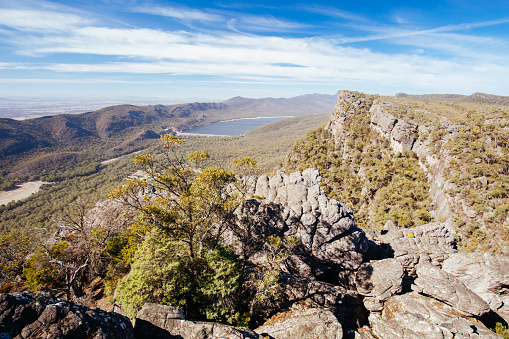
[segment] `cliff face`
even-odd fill
[[[447,226],[461,236],[465,245],[474,250],[479,244],[483,248],[494,248],[508,254],[509,250],[505,242],[509,237],[507,230],[509,223],[504,216],[507,211],[507,194],[496,193],[509,188],[508,171],[508,147],[495,140],[508,137],[508,123],[504,117],[508,115],[507,108],[502,107],[467,104],[455,104],[384,97],[373,98],[361,93],[346,91],[338,91],[338,100],[329,123],[326,128],[333,136],[336,147],[341,153],[343,159],[347,159],[355,149],[346,147],[359,139],[348,119],[364,120],[369,119],[369,130],[374,131],[387,140],[394,155],[406,151],[412,151],[417,155],[420,168],[425,171],[429,187],[428,192],[431,203],[428,209],[433,220],[446,222]],[[366,170],[361,168],[355,175],[360,176],[366,184],[370,179],[365,174]],[[365,153],[367,148],[360,151]]]

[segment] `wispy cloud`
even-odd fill
[[[300,7],[304,10],[308,12],[318,14],[329,17],[340,18],[355,21],[368,21],[368,19],[360,15],[346,11],[333,7],[328,7],[316,5],[307,5]]]
[[[293,82],[371,84],[398,87],[432,88],[440,86],[454,92],[454,86],[467,87],[470,78],[471,87],[481,84],[494,86],[509,76],[509,65],[506,61],[509,43],[501,37],[474,35],[474,29],[509,24],[509,18],[426,28],[411,23],[377,24],[360,15],[329,7],[307,6],[299,9],[334,18],[344,19],[344,27],[348,27],[341,36],[318,35],[314,37],[296,38],[294,33],[312,28],[309,24],[269,15],[248,14],[228,9],[197,9],[186,7],[136,7],[133,11],[174,19],[178,28],[166,29],[135,28],[125,25],[114,26],[97,16],[65,11],[61,6],[46,6],[38,9],[5,8],[0,11],[0,33],[21,56],[30,56],[22,62],[0,62],[0,70],[41,70],[66,74],[70,77],[90,73],[125,75],[154,74],[176,76],[212,76],[235,83],[278,83]],[[359,47],[356,43],[366,43],[376,41],[385,46],[385,51]],[[76,55],[65,62],[49,61],[51,56]],[[49,83],[53,81],[74,81],[71,79],[48,79]],[[12,82],[31,81],[20,77]],[[400,47],[397,53],[389,49],[394,46]],[[82,81],[99,81],[94,78]],[[105,80],[113,83],[120,80]]]
[[[180,7],[136,7],[133,11],[141,13],[151,14],[156,15],[187,21],[210,21],[214,22],[223,20],[222,16],[195,9]]]
[[[92,24],[93,21],[73,14],[45,11],[10,9],[0,9],[0,25],[9,27],[16,30],[32,32],[42,32],[65,31],[71,29],[69,28],[81,27]]]

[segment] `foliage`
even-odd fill
[[[164,304],[181,307],[187,315],[195,319],[205,319],[229,323],[233,323],[238,315],[235,311],[235,296],[240,287],[240,264],[237,258],[229,251],[219,246],[212,250],[190,256],[187,246],[183,241],[175,241],[173,237],[154,228],[148,233],[136,254],[130,274],[119,283],[117,299],[124,306],[128,316],[133,317],[145,302],[160,302]]]
[[[41,288],[50,286],[53,282],[55,277],[56,277],[57,273],[52,266],[48,257],[42,251],[38,251],[31,256],[22,272],[22,276],[25,280],[25,284],[29,289],[37,291]]]
[[[504,339],[509,339],[509,329],[501,323],[496,323],[496,327],[493,329],[491,330],[493,331],[499,335]]]
[[[173,136],[163,136],[163,152],[158,155],[139,155],[133,161],[144,169],[145,177],[126,181],[109,195],[139,212],[133,228],[142,231],[129,233],[123,256],[128,258],[131,268],[130,274],[118,283],[117,292],[118,299],[123,305],[129,316],[134,317],[145,302],[157,302],[183,308],[187,315],[195,319],[219,321],[230,324],[248,324],[253,326],[272,311],[266,307],[269,302],[278,297],[281,261],[287,257],[294,241],[269,236],[253,239],[253,234],[244,234],[241,246],[254,246],[265,251],[266,259],[260,265],[255,266],[247,262],[247,257],[240,258],[224,245],[223,234],[226,230],[240,235],[241,230],[233,213],[235,209],[244,203],[243,185],[230,170],[215,167],[195,168],[190,165],[197,165],[196,159],[206,159],[205,153],[194,153],[185,157],[182,151],[182,140]],[[233,163],[242,170],[252,170],[258,167],[253,159],[245,157]]]
[[[32,239],[24,236],[4,236],[0,238],[0,279],[4,277],[11,280],[22,273],[25,259],[30,252],[32,244]]]

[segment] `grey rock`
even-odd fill
[[[393,149],[399,151],[412,150],[413,145],[415,140],[415,133],[417,130],[417,126],[406,122],[402,120],[398,120],[391,133],[391,140],[393,143]]]
[[[403,295],[396,295],[391,297],[386,303],[384,310],[380,313],[371,313],[369,319],[371,327],[369,333],[373,334],[376,338],[406,339],[413,338],[417,339],[428,338],[432,339],[459,338],[501,338],[491,331],[485,326],[474,318],[464,317],[458,317],[457,312],[455,309],[440,302],[414,293],[408,293]]]
[[[395,258],[402,263],[407,274],[411,276],[415,276],[415,265],[420,262],[430,262],[435,265],[440,266],[445,259],[451,254],[457,252],[455,239],[447,225],[443,223],[432,223],[408,229],[392,229],[380,232],[372,231],[366,232],[366,236],[375,244],[373,250],[379,257],[376,259],[389,258]]]
[[[395,125],[398,120],[392,115],[388,112],[394,107],[391,105],[386,103],[376,102],[372,106],[370,110],[371,116],[371,124],[378,127],[385,136],[389,137]]]
[[[84,338],[107,339],[134,338],[133,328],[128,318],[116,313],[93,308],[92,309],[63,300],[59,300],[49,295],[41,293],[23,292],[24,293],[0,294],[0,335],[7,332],[11,338]]]
[[[238,231],[226,231],[225,237],[227,244],[232,245],[237,254],[241,255],[245,253],[235,239],[238,234],[247,234],[254,238],[260,238],[267,235],[286,236],[296,236],[302,245],[300,255],[305,256],[304,261],[315,266],[322,265],[349,270],[355,270],[360,266],[363,260],[363,254],[368,248],[368,243],[363,231],[356,227],[351,209],[333,199],[329,199],[319,185],[322,179],[318,171],[314,169],[308,169],[302,172],[295,172],[287,175],[280,171],[273,177],[262,176],[255,181],[256,185],[251,191],[260,196],[265,196],[265,199],[250,200],[243,206],[236,211],[238,221],[237,225]],[[288,272],[308,277],[309,271],[304,265],[288,265],[293,269],[303,268],[303,272],[294,271]],[[245,221],[247,217],[250,221],[248,231]]]
[[[482,316],[490,311],[489,305],[480,297],[465,286],[459,279],[436,266],[426,263],[419,263],[416,267],[417,278],[414,281],[415,286],[414,290],[443,302],[457,310],[461,313],[467,316]]]
[[[254,332],[245,328],[237,328],[217,323],[201,322],[193,321],[186,318],[182,310],[174,307],[148,303],[147,302],[138,313],[135,321],[134,330],[137,339],[147,339],[151,338],[166,339],[172,339],[176,338],[185,339],[211,339],[215,338],[242,339],[257,339],[261,337]]]
[[[358,293],[366,297],[364,300],[364,304],[367,309],[371,311],[381,311],[380,307],[384,305],[382,304],[393,295],[402,291],[402,282],[404,274],[404,270],[403,267],[399,261],[395,259],[385,259],[378,261],[373,261],[362,265],[356,273],[355,280]]]
[[[321,308],[309,308],[301,304],[294,304],[288,311],[280,313],[271,318],[263,325],[254,331],[261,335],[268,335],[272,338],[277,339],[285,339],[289,338],[304,339],[314,339],[318,338],[329,339],[339,339],[343,338],[343,328],[331,311]]]
[[[443,270],[456,277],[467,287],[482,298],[485,302],[489,304],[491,309],[507,321],[509,322],[509,292],[508,288],[509,284],[509,258],[505,256],[489,253],[462,253],[453,254],[443,262]]]
[[[362,298],[353,291],[349,291],[341,287],[325,283],[291,275],[284,275],[281,280],[283,288],[282,300],[284,300],[282,306],[287,307],[300,302],[305,302],[308,307],[319,308],[325,308],[331,311],[343,326],[351,328],[356,328],[365,324],[367,319],[367,313],[363,306]]]

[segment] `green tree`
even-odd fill
[[[120,187],[111,193],[110,196],[139,211],[136,227],[144,230],[144,235],[138,238],[138,242],[130,253],[134,254],[130,274],[118,286],[118,300],[122,302],[130,316],[134,316],[144,302],[151,301],[182,307],[188,315],[200,319],[209,319],[233,323],[238,313],[234,307],[240,284],[240,261],[233,253],[221,245],[223,231],[234,221],[233,211],[238,207],[242,200],[234,185],[237,181],[234,173],[228,170],[217,168],[195,168],[209,157],[205,152],[196,152],[186,157],[179,153],[179,147],[184,141],[170,135],[164,135],[162,139],[164,151],[158,158],[148,154],[137,156],[134,162],[142,167],[146,177],[128,180]]]
[[[138,215],[132,229],[137,231],[132,233],[123,251],[127,254],[131,267],[130,273],[118,284],[117,297],[131,317],[147,302],[156,302],[183,308],[187,315],[198,320],[212,320],[226,323],[255,326],[260,319],[268,315],[272,309],[267,306],[270,300],[277,299],[281,264],[291,249],[293,241],[280,237],[273,237],[267,234],[253,234],[246,230],[257,225],[247,216],[239,219],[233,212],[245,202],[246,181],[236,177],[232,171],[214,167],[199,167],[208,161],[208,155],[202,152],[196,152],[188,156],[183,156],[180,147],[184,141],[166,134],[162,137],[163,151],[159,156],[139,155],[134,161],[143,168],[144,177],[129,180],[111,193],[111,197],[138,211]],[[267,258],[257,265],[251,264],[247,255],[238,256],[226,245],[225,232],[239,240],[242,254],[251,253],[257,250],[263,250]],[[259,169],[253,159],[244,158],[234,162],[233,166],[248,174]],[[250,227],[241,227],[238,223],[248,223]]]

